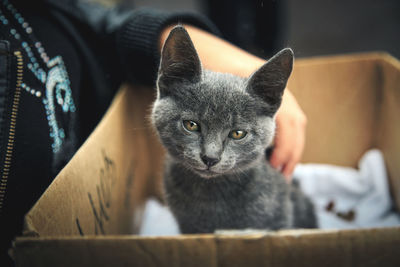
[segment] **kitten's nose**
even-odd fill
[[[220,160],[219,158],[212,158],[205,155],[201,156],[202,161],[209,167],[211,167],[217,164]]]

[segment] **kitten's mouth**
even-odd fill
[[[221,174],[214,171],[209,168],[204,169],[194,168],[195,171],[201,176],[206,178],[210,178],[216,176]]]

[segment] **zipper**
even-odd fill
[[[6,191],[8,178],[10,170],[13,151],[15,135],[16,131],[16,122],[17,118],[21,92],[21,86],[23,78],[23,57],[21,51],[15,51],[14,55],[16,58],[17,64],[16,83],[16,87],[12,104],[10,124],[9,128],[8,137],[4,162],[3,164],[1,177],[0,184],[0,213],[1,213],[3,206],[4,199]]]

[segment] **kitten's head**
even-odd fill
[[[177,26],[172,30],[163,47],[157,82],[157,99],[154,104],[152,114],[152,121],[158,132],[161,140],[172,158],[203,177],[212,177],[227,173],[239,172],[247,168],[258,159],[264,155],[265,148],[270,145],[274,136],[275,126],[274,116],[281,103],[282,95],[292,69],[293,59],[293,52],[289,49],[282,50],[248,78],[244,79],[233,75],[208,71],[202,68],[199,58],[188,34],[183,27]]]

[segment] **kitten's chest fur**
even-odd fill
[[[176,217],[183,233],[208,233],[213,232],[217,229],[242,229],[246,228],[269,229],[294,228],[293,217],[293,207],[290,201],[290,190],[278,173],[266,164],[264,160],[260,160],[254,167],[241,173],[220,176],[209,179],[205,179],[179,164],[172,161],[167,162],[164,182],[168,204]]]

